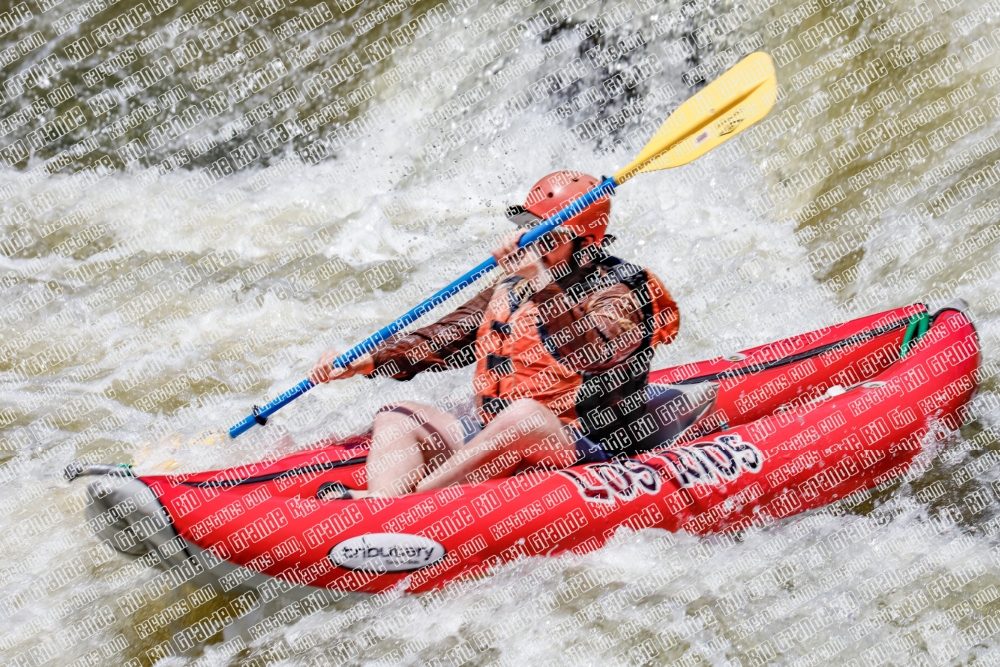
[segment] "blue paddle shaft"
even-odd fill
[[[397,319],[373,334],[338,357],[331,365],[343,368],[365,353],[374,350],[378,345],[420,318],[424,314],[460,292],[498,265],[493,256],[437,292]],[[519,241],[519,247],[523,247],[535,241],[556,227],[564,223],[600,199],[614,194],[616,185],[613,177],[609,177],[560,211],[523,235]],[[265,419],[315,386],[310,379],[305,379],[229,429],[229,434],[233,439],[258,423],[258,418]]]

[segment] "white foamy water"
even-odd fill
[[[317,388],[275,416],[272,438],[229,441],[217,435],[258,405],[301,380],[324,348],[347,349],[483,258],[497,235],[512,228],[502,215],[541,175],[564,167],[604,175],[625,164],[669,111],[690,94],[680,75],[758,33],[772,52],[797,32],[770,38],[765,25],[796,8],[781,1],[689,60],[672,59],[671,43],[734,7],[717,4],[664,31],[679,3],[628,3],[633,19],[582,43],[572,28],[615,8],[613,3],[595,4],[405,108],[388,102],[410,84],[388,85],[382,74],[443,43],[422,77],[474,53],[515,23],[505,20],[477,35],[466,26],[498,14],[483,2],[335,89],[341,96],[372,81],[376,95],[350,113],[384,109],[385,127],[359,136],[316,165],[295,159],[294,143],[181,201],[192,176],[225,153],[220,150],[155,179],[134,165],[91,183],[63,172],[31,182],[46,153],[1,171],[4,284],[0,377],[0,658],[12,665],[466,664],[487,665],[907,665],[996,664],[1000,582],[997,557],[996,380],[988,372],[972,419],[918,474],[869,496],[774,524],[739,538],[625,532],[596,553],[515,562],[486,577],[425,595],[346,596],[322,608],[274,600],[180,654],[162,657],[156,647],[235,603],[181,586],[127,615],[117,600],[151,581],[158,571],[104,550],[84,523],[82,484],[64,482],[61,469],[73,459],[137,463],[140,471],[189,471],[231,466],[362,429],[382,403],[407,398],[458,411],[471,408],[470,371],[436,374],[409,382],[355,379]],[[878,43],[872,29],[916,7],[900,0],[777,71],[787,94],[773,113],[781,114],[894,47],[930,48],[942,32],[948,41],[859,93],[769,138],[737,160],[720,151],[677,171],[639,176],[621,188],[612,205],[616,255],[658,273],[682,308],[681,335],[655,358],[657,368],[703,359],[923,299],[938,305],[956,295],[970,302],[988,365],[996,359],[999,325],[993,188],[948,211],[922,214],[918,206],[997,158],[983,147],[999,126],[990,106],[995,55],[974,62],[964,47],[990,34],[992,18],[963,36],[949,24],[980,6],[969,0],[915,29]],[[616,45],[639,29],[654,37],[608,67],[589,67],[584,76],[427,164],[425,147],[547,76],[555,76],[594,46]],[[908,136],[892,137],[785,201],[761,207],[761,194],[774,188],[880,122],[913,114],[940,99],[949,109]],[[986,124],[865,188],[851,189],[850,178],[979,104]],[[941,86],[896,100],[823,141],[825,126],[894,87],[948,55],[961,59],[965,69]],[[619,98],[587,104],[587,92],[653,53],[664,70]],[[541,59],[498,92],[426,131],[435,110],[481,86],[492,92],[491,75]],[[641,98],[647,111],[601,139],[561,142],[573,126],[594,115],[607,119]],[[865,34],[872,48],[796,89],[791,77]],[[296,86],[368,42],[350,37],[345,47],[287,76]],[[850,252],[817,269],[807,256],[849,233]],[[3,39],[23,36],[82,4],[68,1]],[[372,8],[364,5],[304,39],[316,44]],[[153,150],[145,168],[199,138],[201,130]],[[800,208],[839,188],[843,196],[808,220]],[[252,97],[203,127],[214,132],[259,101]],[[77,74],[111,55],[108,50],[61,74],[83,91]],[[842,7],[833,3],[795,29],[807,30]],[[293,11],[262,22],[255,34],[269,34]],[[155,94],[189,80],[183,66]],[[303,104],[300,118],[316,112],[331,94]],[[89,116],[76,141],[104,124]],[[514,14],[519,21],[544,9],[538,2]],[[249,65],[220,81],[221,88],[253,69]],[[41,58],[54,45],[26,58],[10,71]],[[907,183],[927,191],[896,196]],[[551,114],[563,104],[570,112],[564,121]],[[73,28],[58,46],[85,33]]]

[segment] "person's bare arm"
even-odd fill
[[[436,322],[406,334],[397,334],[373,353],[374,370],[366,375],[383,374],[399,380],[408,380],[420,372],[448,370],[468,365],[467,355],[458,354],[465,348],[475,343],[476,335],[492,291],[492,286],[482,291],[470,300]]]

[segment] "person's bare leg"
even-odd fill
[[[439,489],[453,484],[474,483],[511,475],[520,465],[555,467],[568,467],[577,461],[576,445],[564,424],[546,407],[536,401],[528,399],[516,402],[490,422],[476,437],[416,485],[417,492]]]
[[[408,402],[391,405],[377,414],[374,421],[372,443],[367,462],[368,489],[351,491],[352,498],[361,498],[369,496],[397,496],[412,492],[415,486],[427,473],[440,465],[463,445],[461,424],[452,416],[429,406]]]

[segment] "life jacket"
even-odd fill
[[[594,270],[583,279],[571,284],[557,280],[544,287],[534,299],[518,300],[513,290],[497,290],[488,305],[476,339],[476,370],[474,381],[480,418],[486,424],[515,400],[531,398],[547,406],[564,423],[571,425],[592,440],[603,443],[613,437],[616,452],[634,449],[641,438],[624,435],[621,431],[645,414],[645,392],[653,346],[673,340],[679,328],[679,315],[676,305],[659,279],[650,272],[614,257],[602,256],[585,268]],[[617,283],[623,283],[631,289],[642,311],[642,324],[627,331],[618,338],[632,336],[642,338],[637,348],[611,369],[596,374],[585,370],[592,360],[593,349],[569,349],[567,335],[574,327],[587,326],[585,306],[592,294]],[[503,282],[516,283],[524,279],[515,276]]]

